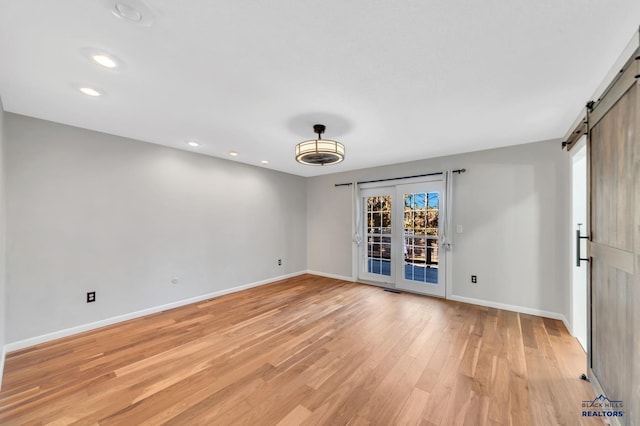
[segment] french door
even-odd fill
[[[443,227],[444,207],[444,186],[442,180],[425,182],[409,183],[392,186],[362,189],[363,222],[360,278],[381,283],[401,289],[419,293],[445,297],[444,257],[440,250]]]
[[[363,242],[360,253],[360,278],[389,285],[394,283],[393,273],[395,269],[393,262],[395,258],[392,248],[393,232],[396,226],[392,226],[392,219],[396,216],[391,207],[395,204],[395,192],[393,187],[380,187],[362,190],[363,222]]]
[[[416,292],[444,297],[445,293],[443,256],[440,256],[441,222],[441,207],[443,199],[442,181],[434,181],[420,183],[400,185],[396,186],[397,208],[397,249],[402,254],[397,258],[396,279],[396,287]]]

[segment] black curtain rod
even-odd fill
[[[363,181],[358,181],[357,184],[373,183],[380,182],[397,180],[414,178],[441,175],[444,173],[442,172],[434,172],[436,173],[431,173],[416,175],[400,177],[382,179]],[[350,186],[354,183],[350,182],[348,183],[344,183],[334,184],[335,187],[344,186]],[[460,174],[466,172],[466,169],[461,169],[453,170],[452,173],[456,173]]]

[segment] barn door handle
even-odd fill
[[[581,233],[580,226],[583,225],[579,223],[578,225],[578,229],[576,231],[576,266],[579,267],[581,266],[581,261],[585,261],[589,262],[589,258],[582,258],[581,255],[581,240],[584,239],[588,239],[588,236],[582,236]]]

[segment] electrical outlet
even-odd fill
[[[471,275],[471,283],[476,284],[477,282],[477,276],[475,275]]]
[[[87,292],[87,303],[91,303],[96,301],[96,295],[95,291],[91,292]]]
[[[282,259],[278,259],[277,264],[279,265],[277,266],[282,266]]]

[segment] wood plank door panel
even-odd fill
[[[624,401],[625,416],[621,420],[622,424],[640,424],[640,304],[640,281],[638,277],[638,241],[640,237],[639,200],[640,176],[639,133],[639,97],[638,81],[633,81],[615,103],[608,101],[607,112],[599,111],[597,123],[592,123],[589,131],[590,167],[590,206],[591,240],[589,245],[591,285],[590,299],[591,337],[589,346],[590,372],[608,398]]]
[[[595,213],[592,217],[594,228],[592,228],[593,242],[628,251],[633,251],[634,193],[634,174],[635,116],[637,97],[636,84],[632,86],[591,131],[591,144],[592,200]]]

